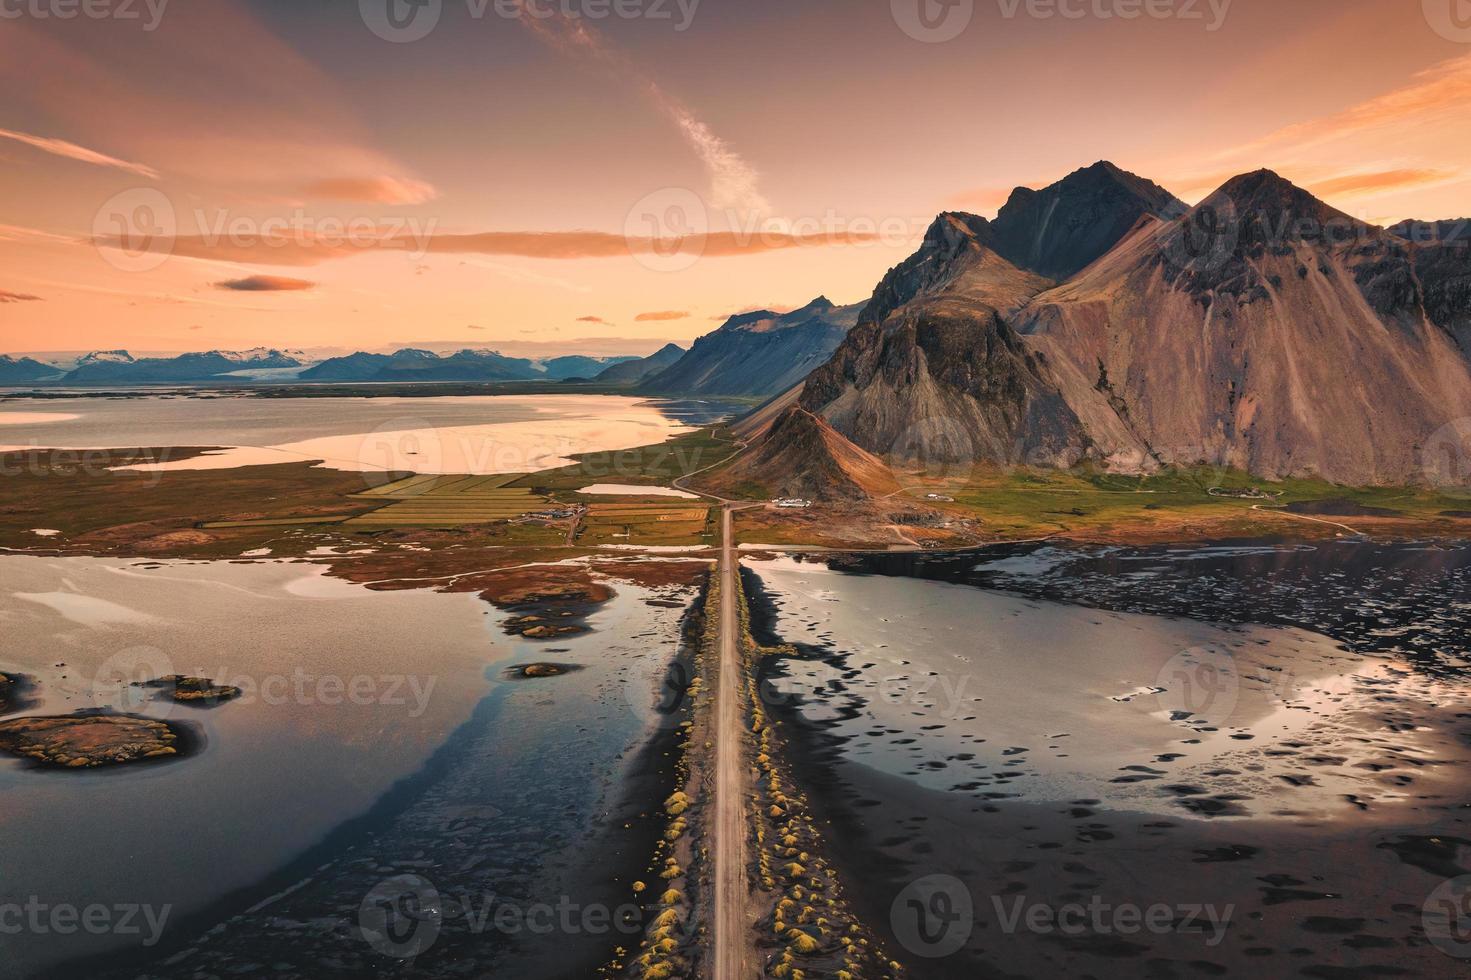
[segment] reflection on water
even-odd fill
[[[567,464],[571,454],[608,451],[658,443],[730,413],[727,403],[669,402],[618,396],[573,395],[484,396],[283,399],[152,397],[58,399],[47,404],[66,411],[34,419],[22,418],[5,427],[1,449],[47,448],[232,447],[225,451],[151,465],[148,469],[224,469],[250,465],[316,460],[338,470],[484,474],[528,472]]]
[[[933,789],[984,797],[1056,802],[1091,796],[1116,809],[1202,815],[1333,815],[1354,805],[1384,804],[1405,797],[1405,789],[1376,775],[1381,764],[1410,763],[1428,770],[1416,790],[1425,792],[1436,768],[1466,757],[1449,736],[1387,730],[1372,720],[1373,709],[1389,689],[1426,710],[1448,694],[1443,682],[1405,677],[1389,663],[1344,652],[1330,639],[1295,629],[1253,627],[1225,629],[1189,620],[1107,612],[998,594],[942,582],[841,574],[821,564],[778,559],[750,564],[774,603],[781,638],[826,654],[823,659],[787,661],[766,685],[770,699],[796,705],[803,721],[842,745],[843,756]]]
[[[51,904],[132,903],[171,910],[161,951],[189,950],[188,966],[150,965],[149,975],[225,974],[264,954],[326,977],[325,959],[349,962],[337,975],[354,976],[377,956],[358,932],[357,909],[376,882],[396,872],[428,873],[442,884],[522,897],[587,887],[569,869],[599,868],[619,855],[585,853],[591,828],[615,807],[634,757],[654,723],[644,710],[676,645],[682,608],[647,605],[644,590],[627,585],[591,618],[597,632],[558,643],[555,659],[588,668],[560,677],[520,683],[504,680],[505,664],[546,658],[549,647],[501,635],[498,612],[472,596],[409,591],[375,592],[330,578],[316,565],[300,563],[197,563],[7,557],[0,560],[0,615],[6,634],[0,670],[30,675],[40,701],[25,714],[64,713],[99,705],[195,725],[206,739],[200,755],[156,766],[78,774],[29,769],[17,761],[0,761],[0,901],[22,903],[31,895]],[[9,976],[114,947],[138,949],[139,937],[27,934],[0,937]],[[243,687],[242,698],[207,711],[146,699],[125,678],[172,672],[201,675]],[[231,928],[202,937],[224,917]],[[98,976],[111,959],[84,969]]]

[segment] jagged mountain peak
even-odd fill
[[[836,307],[834,303],[824,295],[820,295],[809,303],[783,316],[783,320],[797,321],[802,320],[831,311]]]
[[[1331,226],[1346,232],[1354,232],[1369,228],[1367,224],[1338,210],[1272,170],[1262,169],[1230,179],[1198,206],[1194,211],[1228,209],[1234,211],[1234,217],[1244,230],[1256,229],[1271,233],[1277,240],[1319,234],[1319,229]]]
[[[1169,221],[1188,211],[1186,205],[1159,185],[1124,170],[1105,160],[1081,169],[1040,190],[1017,188],[990,225],[991,243],[998,253],[1017,266],[1056,281],[1066,281],[1108,252],[1146,217]]]

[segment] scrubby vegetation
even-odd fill
[[[769,656],[796,652],[758,647],[750,631],[749,610],[743,595],[738,602],[746,670],[751,748],[760,777],[753,789],[750,809],[755,821],[757,895],[764,895],[768,904],[761,921],[765,976],[787,980],[888,978],[904,976],[901,966],[886,956],[871,931],[858,918],[845,899],[839,875],[826,858],[823,837],[804,795],[785,763],[780,723],[766,715],[758,687],[758,664]]]
[[[711,904],[710,891],[711,855],[699,829],[711,796],[708,761],[711,757],[714,698],[710,682],[718,665],[719,576],[712,574],[687,626],[687,648],[694,650],[686,666],[689,678],[680,712],[676,783],[680,788],[663,801],[664,831],[643,877],[631,885],[633,896],[649,917],[643,938],[636,952],[618,948],[614,960],[602,969],[602,976],[652,980],[697,976],[708,946],[707,918]]]

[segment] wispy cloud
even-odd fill
[[[182,258],[213,260],[246,265],[310,266],[333,260],[382,251],[417,253],[488,255],[550,260],[600,259],[655,254],[665,257],[674,252],[714,258],[754,255],[797,248],[867,245],[879,239],[877,234],[862,232],[804,235],[770,231],[753,234],[722,232],[671,240],[633,238],[607,232],[499,232],[417,235],[385,233],[378,237],[362,236],[352,242],[339,239],[319,240],[298,232],[281,239],[252,238],[235,241],[226,236],[187,236],[150,242],[151,249]],[[488,262],[465,262],[517,278],[542,279],[539,275]],[[115,236],[99,236],[92,243],[104,248],[120,248],[124,244]],[[566,284],[580,293],[587,288]]]
[[[27,145],[46,153],[99,166],[118,169],[155,180],[161,175],[154,168],[120,159],[62,139],[41,136],[0,128],[0,137]]]
[[[0,241],[34,240],[59,244],[85,244],[85,240],[74,237],[69,237],[26,227],[6,224],[0,224]]]
[[[437,192],[433,186],[425,182],[408,178],[388,176],[331,178],[317,181],[305,188],[308,195],[347,201],[393,205],[412,205],[425,203],[437,198]]]
[[[577,322],[592,323],[603,325],[610,325],[608,321],[601,317],[590,315],[577,318]]]
[[[1449,120],[1460,123],[1471,108],[1471,54],[1440,63],[1416,74],[1409,84],[1331,115],[1282,128],[1255,142],[1232,150],[1231,156],[1243,155],[1286,144],[1301,150],[1389,125],[1398,127],[1426,125],[1438,120]]]
[[[11,303],[41,301],[41,297],[29,294],[20,293],[4,290],[0,290],[0,303]]]
[[[567,56],[585,59],[601,65],[614,76],[637,87],[654,106],[673,123],[704,166],[710,181],[710,202],[713,207],[770,216],[773,208],[759,189],[759,173],[693,112],[584,20],[542,8],[532,11],[526,10],[526,0],[514,0],[521,13],[517,20],[540,40]]]
[[[635,318],[635,322],[656,322],[680,320],[689,318],[692,314],[686,311],[652,311],[638,314]]]
[[[1309,183],[1307,188],[1319,196],[1329,197],[1337,195],[1357,195],[1361,196],[1443,183],[1460,179],[1462,174],[1452,171],[1432,169],[1397,169],[1380,171],[1352,173]]]

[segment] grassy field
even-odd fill
[[[514,520],[547,508],[549,500],[527,488],[506,486],[519,478],[520,474],[490,476],[417,476],[365,492],[358,497],[383,502],[387,505],[344,523],[346,527],[450,527]]]
[[[576,457],[573,465],[527,475],[510,485],[554,492],[559,499],[576,499],[565,494],[591,484],[604,483],[657,486],[669,486],[673,480],[686,476],[729,457],[735,449],[727,430],[720,425],[684,435],[662,444],[617,451],[588,454]]]
[[[1149,524],[1164,529],[1205,524],[1238,531],[1281,530],[1286,523],[1312,524],[1302,519],[1314,515],[1329,531],[1337,524],[1352,526],[1386,520],[1454,524],[1449,514],[1467,511],[1471,500],[1415,488],[1349,488],[1315,480],[1261,481],[1239,472],[1197,467],[1141,477],[1085,471],[1018,470],[973,474],[960,486],[938,482],[907,490],[905,495],[942,511],[982,520],[987,533],[1010,537],[1083,532],[1114,532]],[[1260,489],[1270,499],[1241,499],[1210,494],[1213,488],[1224,490]],[[1331,506],[1309,507],[1296,517],[1271,511],[1329,502]],[[931,492],[954,496],[954,503],[923,500]]]
[[[584,545],[613,544],[672,546],[713,545],[716,539],[716,523],[709,507],[691,506],[690,502],[675,501],[640,505],[627,503],[591,504],[579,529],[577,543]]]

